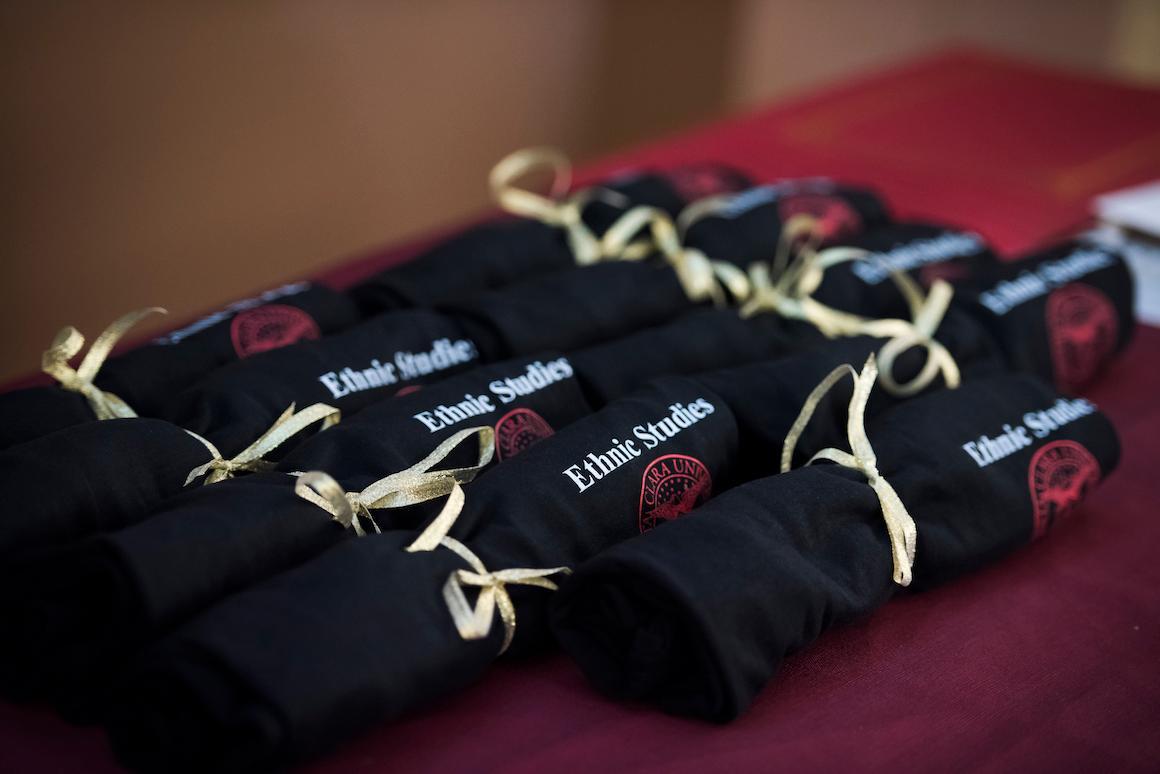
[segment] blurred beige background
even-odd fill
[[[372,2],[368,0],[133,3],[10,1],[0,7],[0,307],[0,378],[31,371],[54,332],[66,321],[94,334],[128,308],[161,303],[181,318],[369,248],[455,221],[487,205],[485,173],[501,155],[524,144],[555,143],[581,159],[949,44],[974,43],[1069,67],[1155,81],[1160,73],[1160,2],[1156,0],[739,0],[546,2],[542,0]]]

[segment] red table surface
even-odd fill
[[[1160,770],[1160,520],[1157,516],[1160,445],[1160,330],[1143,326],[1129,349],[1088,394],[1114,419],[1124,444],[1121,466],[1065,526],[995,566],[935,591],[895,600],[867,621],[826,634],[815,646],[791,658],[744,718],[722,727],[662,715],[646,707],[613,703],[593,692],[568,660],[557,653],[531,663],[500,663],[485,679],[458,697],[359,739],[309,769],[319,772],[444,770],[517,772],[614,770],[713,771],[790,769],[1025,770]],[[629,165],[663,165],[708,158],[732,163],[762,179],[825,174],[878,187],[902,217],[927,217],[971,226],[1007,253],[1026,249],[1083,221],[1094,193],[1160,177],[1160,92],[1052,71],[972,52],[952,52],[637,149],[585,170],[590,177]],[[0,771],[116,771],[99,730],[71,728],[44,711],[0,706]],[[321,277],[341,286],[414,253],[413,246],[352,260]]]

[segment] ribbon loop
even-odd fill
[[[354,530],[357,536],[364,537],[367,533],[362,524],[364,519],[371,525],[375,533],[381,533],[369,510],[359,497],[360,493],[347,493],[330,475],[320,471],[308,471],[299,475],[295,483],[294,490],[295,494],[331,514],[332,518],[346,528]]]
[[[94,341],[79,365],[74,369],[68,362],[78,354],[84,346],[85,338],[75,327],[67,326],[58,333],[49,347],[42,355],[42,371],[57,380],[63,389],[79,393],[87,399],[98,420],[137,417],[136,413],[118,395],[98,389],[93,383],[101,367],[116,344],[126,333],[142,319],[153,313],[166,314],[166,310],[159,307],[151,307],[127,313],[111,323]]]
[[[731,264],[712,260],[700,250],[683,246],[677,227],[667,213],[655,207],[640,206],[632,209],[621,218],[621,224],[627,230],[636,231],[647,225],[652,235],[652,242],[673,269],[686,295],[694,302],[709,301],[718,306],[723,306],[729,301],[726,292],[738,301],[745,301],[750,295],[750,281],[745,272]]]
[[[781,461],[781,472],[790,470],[794,450],[801,435],[823,397],[841,379],[848,375],[854,379],[854,391],[849,403],[846,432],[851,452],[826,447],[812,456],[807,465],[823,459],[860,472],[877,496],[890,541],[894,568],[893,581],[902,586],[908,586],[911,581],[917,541],[917,527],[895,490],[877,469],[877,458],[865,430],[865,409],[878,374],[875,356],[871,353],[860,374],[849,365],[839,366],[824,378],[806,399],[784,442]]]
[[[340,409],[321,403],[316,403],[295,414],[295,404],[291,404],[266,432],[232,459],[224,459],[214,444],[207,439],[191,431],[185,430],[210,450],[211,460],[191,470],[185,482],[186,487],[200,476],[208,474],[203,484],[208,485],[232,478],[238,473],[267,471],[274,468],[275,463],[265,460],[265,456],[279,447],[288,440],[315,423],[321,421],[320,432],[340,422],[341,414]]]
[[[600,239],[596,237],[583,221],[583,209],[592,201],[600,200],[617,207],[626,208],[630,205],[627,197],[615,191],[604,188],[583,189],[568,196],[564,196],[571,185],[572,168],[567,156],[557,149],[548,147],[534,147],[515,151],[499,161],[489,173],[489,184],[493,198],[502,209],[517,216],[537,220],[547,225],[560,228],[564,231],[570,248],[578,264],[588,265],[610,257],[619,257],[620,253],[609,253]],[[518,180],[539,169],[549,169],[554,177],[548,196],[517,186]],[[633,244],[633,256],[640,255],[641,245]]]
[[[348,493],[329,475],[318,470],[299,474],[294,490],[297,495],[319,506],[347,528],[352,528],[360,537],[366,534],[359,522],[366,520],[376,532],[380,531],[371,514],[372,509],[398,508],[452,494],[459,485],[470,481],[492,461],[494,453],[494,430],[487,425],[462,430],[448,437],[423,459],[406,469],[380,479],[359,492]],[[479,450],[476,464],[467,467],[440,469],[434,467],[464,441],[478,436]]]
[[[470,569],[455,570],[443,586],[443,596],[457,630],[463,640],[483,639],[489,635],[497,608],[504,628],[504,638],[499,654],[506,652],[514,638],[517,623],[515,606],[507,590],[508,585],[532,586],[554,591],[558,588],[549,576],[570,573],[570,569],[563,566],[543,569],[514,568],[490,572],[480,558],[465,545],[447,534],[461,513],[465,500],[462,488],[456,483],[439,514],[415,541],[406,548],[408,552],[431,551],[441,546],[453,552],[467,563]],[[474,607],[468,600],[465,591],[466,587],[476,587],[479,591]]]

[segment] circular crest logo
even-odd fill
[[[862,228],[862,218],[850,204],[840,197],[818,194],[798,194],[786,196],[778,201],[779,218],[784,222],[796,215],[807,215],[816,219],[817,223],[815,232],[822,242],[826,243],[855,234]]]
[[[729,169],[710,164],[699,164],[695,163],[679,167],[666,173],[665,176],[681,198],[686,202],[691,202],[707,197],[734,192],[746,188],[746,181]]]
[[[642,533],[652,529],[659,523],[675,519],[708,500],[712,492],[711,476],[704,464],[689,455],[670,454],[659,457],[649,464],[643,475],[639,514],[639,528]]]
[[[1084,284],[1074,283],[1057,289],[1050,294],[1046,303],[1046,323],[1055,378],[1057,386],[1066,391],[1075,391],[1085,386],[1113,353],[1117,341],[1118,326],[1116,310],[1110,300],[1100,290]]]
[[[1033,510],[1033,540],[1042,537],[1056,522],[1065,517],[1100,479],[1099,461],[1082,445],[1071,440],[1057,440],[1047,444],[1035,452],[1029,466],[1029,485]]]
[[[497,458],[501,460],[513,457],[542,440],[554,434],[554,430],[546,420],[536,412],[527,408],[516,408],[501,417],[495,427]]]
[[[238,313],[231,322],[231,337],[235,350],[240,358],[279,348],[306,339],[311,340],[320,338],[320,332],[316,323],[305,311],[293,306],[278,304],[268,304]]]

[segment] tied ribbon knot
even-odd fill
[[[417,539],[406,548],[408,552],[431,551],[440,546],[452,551],[469,565],[470,569],[458,569],[450,575],[443,588],[443,595],[456,628],[462,639],[470,641],[486,638],[490,632],[497,608],[504,628],[504,637],[499,654],[506,652],[514,638],[517,623],[515,606],[507,590],[508,585],[532,586],[554,591],[559,588],[549,576],[570,573],[570,569],[564,566],[543,569],[515,568],[493,571],[488,570],[480,558],[465,545],[447,534],[461,513],[465,500],[462,488],[457,483],[450,493],[448,499],[440,513]],[[465,594],[465,587],[479,588],[479,594],[473,607]]]
[[[232,478],[239,473],[253,473],[271,470],[276,464],[266,460],[265,456],[314,423],[322,421],[321,431],[338,423],[341,417],[340,409],[318,402],[295,414],[295,404],[291,404],[266,432],[233,458],[225,459],[215,445],[207,439],[191,431],[185,431],[201,442],[211,452],[211,460],[191,470],[185,482],[186,487],[201,475],[207,475],[204,484],[208,485]]]
[[[947,312],[954,288],[943,280],[936,280],[927,295],[909,275],[892,268],[888,272],[910,310],[911,320],[892,318],[868,318],[835,309],[815,300],[812,295],[822,283],[826,270],[839,264],[866,259],[869,253],[861,248],[841,247],[816,250],[816,220],[809,215],[795,215],[784,224],[772,268],[757,263],[750,268],[751,297],[740,311],[744,318],[768,311],[810,323],[828,337],[866,335],[889,339],[880,350],[882,386],[894,395],[908,396],[924,390],[940,373],[947,387],[954,388],[961,383],[961,373],[952,355],[933,335]],[[928,356],[918,374],[908,382],[899,383],[893,373],[897,358],[916,345],[925,348]]]
[[[494,430],[487,425],[462,430],[447,438],[422,460],[408,468],[380,479],[358,492],[347,492],[329,475],[320,471],[298,472],[294,490],[296,495],[320,507],[346,528],[353,529],[358,537],[368,534],[363,525],[364,520],[376,534],[380,530],[371,513],[372,509],[400,508],[448,495],[460,484],[469,482],[492,461],[494,453]],[[478,437],[479,449],[476,464],[467,467],[440,469],[434,468],[463,442],[472,437]]]
[[[50,346],[42,355],[42,371],[57,380],[63,389],[81,394],[86,398],[98,420],[117,418],[132,418],[138,415],[118,395],[98,389],[93,383],[101,367],[119,340],[142,319],[154,313],[167,314],[166,310],[159,307],[150,307],[128,313],[114,321],[95,340],[77,368],[70,367],[69,361],[79,353],[85,344],[85,337],[73,326],[66,326],[57,335]]]
[[[916,549],[917,533],[916,524],[892,486],[880,473],[877,467],[877,458],[868,438],[865,427],[865,409],[875,381],[878,375],[875,356],[871,353],[860,374],[850,365],[842,365],[832,371],[815,387],[804,403],[784,442],[780,466],[781,472],[789,471],[797,442],[820,402],[833,386],[847,375],[853,376],[854,388],[849,404],[846,430],[851,452],[830,447],[817,452],[806,464],[825,459],[862,473],[877,496],[891,545],[894,566],[893,581],[902,586],[908,586],[911,581]]]
[[[614,249],[615,242],[598,238],[583,221],[583,210],[590,202],[599,200],[620,208],[628,208],[628,197],[609,189],[597,188],[584,189],[564,197],[571,184],[572,169],[568,158],[559,150],[548,147],[536,147],[515,151],[499,161],[489,173],[489,184],[493,198],[502,209],[517,216],[536,220],[564,231],[570,248],[579,265],[589,265],[607,258],[638,258],[647,253],[649,245],[639,243],[625,243]],[[547,196],[517,186],[519,179],[540,168],[547,168],[553,173],[553,183]]]
[[[708,301],[719,307],[727,304],[730,297],[742,302],[750,296],[751,288],[749,277],[739,268],[729,263],[710,259],[703,251],[683,245],[676,227],[668,214],[658,208],[642,205],[629,210],[610,228],[605,238],[611,245],[609,249],[623,255],[620,245],[627,241],[627,236],[648,228],[654,245],[674,271],[687,297],[694,302]]]

